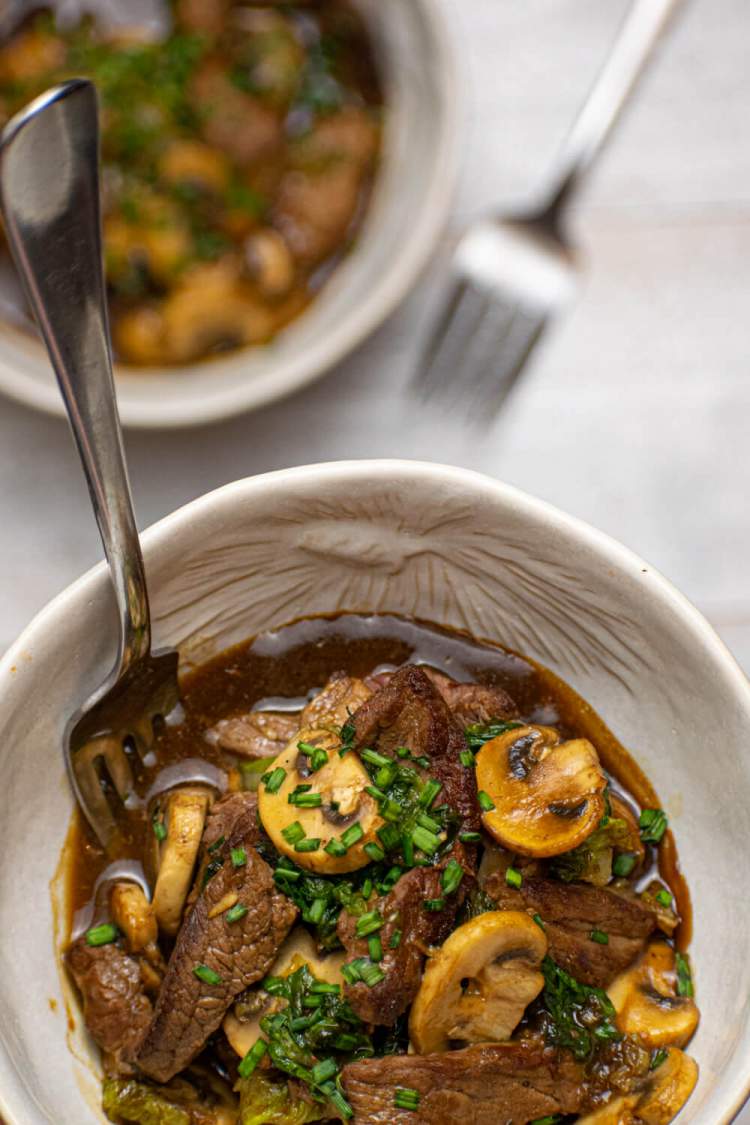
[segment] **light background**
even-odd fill
[[[612,533],[668,575],[706,613],[744,665],[750,669],[750,512],[747,507],[750,469],[748,352],[750,348],[750,6],[746,0],[693,0],[598,168],[572,220],[587,265],[583,292],[575,311],[552,333],[498,425],[482,438],[457,432],[450,420],[428,416],[400,396],[434,302],[439,261],[394,318],[326,380],[288,402],[230,423],[180,434],[129,434],[127,444],[139,521],[142,527],[198,494],[237,477],[309,461],[377,455],[404,456],[466,464],[524,488]],[[446,245],[472,216],[522,201],[541,180],[626,8],[622,0],[439,0],[453,26],[466,92],[462,171]],[[42,604],[100,557],[100,549],[66,424],[0,400],[0,650],[8,645]]]

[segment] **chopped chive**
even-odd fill
[[[296,746],[300,752],[309,757],[315,753],[318,748],[314,745],[306,741],[299,741]]]
[[[431,912],[439,912],[445,908],[446,902],[444,897],[439,897],[437,898],[425,900],[424,905],[425,909]]]
[[[401,867],[395,865],[389,869],[384,878],[383,883],[391,889],[398,881],[403,873],[403,871]]]
[[[400,843],[400,834],[393,824],[387,824],[377,830],[377,835],[383,848],[387,852],[391,851],[398,847]]]
[[[318,850],[321,842],[320,838],[307,838],[294,843],[294,850],[299,853],[306,853],[313,852]]]
[[[294,794],[297,795],[305,792],[309,792],[312,788],[312,783],[298,783],[293,791]]]
[[[458,839],[464,843],[476,843],[481,842],[481,833],[473,831],[459,833]]]
[[[324,849],[328,854],[336,857],[340,857],[346,855],[347,849],[338,839],[332,838],[326,845]]]
[[[235,848],[232,848],[230,852],[230,856],[233,867],[238,868],[245,866],[247,863],[247,853],[243,847],[239,847]]]
[[[507,885],[516,889],[520,889],[523,882],[523,876],[520,871],[512,867],[508,867],[505,876]]]
[[[397,1087],[394,1096],[394,1105],[396,1108],[410,1110],[414,1111],[418,1108],[421,1095],[417,1089],[401,1087]]]
[[[373,890],[373,883],[372,879],[368,877],[363,881],[361,891],[362,896],[365,901],[367,901],[371,895]]]
[[[204,964],[199,964],[193,967],[193,973],[198,979],[207,984],[216,986],[222,983],[222,977],[212,969]]]
[[[395,752],[399,758],[404,759],[410,757],[410,751],[407,747],[399,746],[401,747],[396,747]]]
[[[226,912],[225,919],[227,923],[232,924],[242,919],[248,912],[248,908],[240,903],[237,903]]]
[[[339,995],[341,991],[341,985],[334,983],[330,983],[322,981],[315,981],[310,988],[310,992],[314,994],[320,994],[324,995],[328,994],[333,995]]]
[[[379,862],[385,858],[385,852],[379,845],[373,842],[364,845],[363,850],[373,862]]]
[[[274,873],[274,880],[277,882],[297,882],[302,878],[302,873],[297,870],[292,870],[285,868],[278,867]]]
[[[372,785],[365,786],[365,792],[367,793],[377,801],[384,800],[386,795],[383,791]]]
[[[290,1022],[291,1031],[299,1031],[306,1030],[310,1028],[320,1021],[322,1015],[317,1009],[308,1015],[292,1018]]]
[[[348,963],[341,966],[340,972],[345,981],[350,985],[354,984],[360,979],[358,973],[353,968],[351,963]]]
[[[360,757],[367,763],[379,768],[393,764],[391,759],[371,749],[367,748],[360,751]]]
[[[641,813],[639,820],[640,835],[643,842],[658,845],[663,838],[668,826],[668,817],[662,809],[644,809]]]
[[[269,975],[262,980],[260,986],[263,990],[274,996],[285,995],[288,985],[284,978]]]
[[[342,1117],[347,1120],[353,1117],[354,1113],[353,1109],[339,1089],[331,1082],[322,1087],[328,1099]]]
[[[459,757],[461,762],[465,767],[470,768],[474,766],[474,754],[469,750],[460,751]]]
[[[422,769],[429,769],[432,763],[429,757],[425,756],[421,756],[413,759]]]
[[[267,1043],[262,1039],[258,1039],[254,1045],[248,1051],[238,1065],[238,1072],[241,1078],[246,1078],[250,1077],[267,1051]]]
[[[407,867],[413,867],[415,863],[414,850],[414,844],[410,835],[403,834],[401,843],[404,862]]]
[[[316,748],[310,758],[309,763],[309,767],[312,772],[317,772],[327,764],[329,760],[327,752],[321,748]]]
[[[311,1070],[311,1077],[313,1085],[319,1085],[336,1075],[338,1072],[338,1064],[331,1058],[327,1058],[315,1064]]]
[[[427,855],[432,855],[439,849],[441,842],[437,835],[420,826],[416,826],[411,835],[411,838],[415,846]]]
[[[442,783],[434,779],[429,779],[425,784],[419,796],[419,805],[426,809],[431,807],[442,787]]]
[[[483,790],[478,791],[478,801],[480,806],[484,812],[489,812],[495,810],[496,807],[490,796]]]
[[[356,926],[356,933],[358,937],[364,937],[381,929],[385,921],[377,910],[362,915],[357,919]]]
[[[342,835],[340,839],[342,845],[348,849],[361,840],[364,836],[364,832],[361,823],[357,822],[349,827]]]
[[[659,1068],[666,1060],[668,1056],[668,1052],[663,1048],[658,1048],[652,1054],[649,1070],[653,1071]]]
[[[543,920],[539,914],[536,913],[532,916],[532,920],[544,931],[547,930]]]
[[[118,927],[111,923],[104,923],[91,928],[85,934],[86,944],[92,947],[98,947],[110,944],[117,940],[119,933]]]
[[[374,777],[375,785],[383,789],[387,789],[393,782],[396,776],[397,770],[395,763],[389,762],[389,764],[378,769]]]
[[[381,939],[377,934],[374,934],[368,938],[368,951],[370,959],[375,963],[382,961],[383,953]]]
[[[296,792],[289,795],[288,799],[288,803],[296,807],[303,808],[314,808],[322,806],[322,796],[320,793],[306,792]]]
[[[322,1006],[324,1001],[322,995],[311,995],[303,997],[302,1003],[304,1008],[316,1010]]]
[[[609,945],[609,934],[599,929],[593,929],[590,933],[590,940],[601,945]]]
[[[326,900],[322,898],[315,898],[305,913],[305,920],[312,924],[317,924],[322,921],[325,912],[326,904]]]
[[[376,965],[365,961],[365,965],[359,970],[361,978],[366,985],[371,988],[385,979],[385,973]]]
[[[379,809],[381,815],[387,822],[396,823],[402,819],[404,812],[402,805],[397,801],[387,796],[381,801]]]
[[[451,894],[455,892],[460,884],[464,876],[464,871],[460,864],[454,859],[451,859],[446,866],[441,877],[441,885],[445,894]]]
[[[265,784],[267,792],[274,794],[278,792],[286,777],[286,770],[282,767],[277,767],[268,774]]]
[[[554,1115],[549,1115],[541,1118],[535,1119],[529,1125],[558,1125],[563,1120],[562,1115],[556,1114]]]
[[[305,830],[299,821],[296,821],[282,830],[281,834],[286,841],[290,844],[294,844],[305,837]]]
[[[220,848],[225,841],[225,836],[221,835],[212,845],[208,846],[207,851],[212,854]]]
[[[402,931],[396,928],[393,932],[389,941],[389,948],[393,949],[397,948],[400,944],[402,936]]]
[[[355,1048],[359,1042],[357,1036],[345,1032],[337,1036],[332,1045],[339,1051],[349,1052]]]
[[[432,817],[425,813],[420,813],[417,818],[417,824],[436,834],[440,834],[442,827],[440,823]]]
[[[162,842],[166,839],[167,831],[162,818],[157,814],[155,814],[152,820],[153,831],[157,841]]]
[[[655,901],[660,905],[668,908],[672,906],[673,900],[673,896],[670,891],[666,889],[661,889],[655,896]]]
[[[693,997],[694,993],[694,989],[691,970],[689,962],[686,956],[678,952],[676,956],[677,982],[677,989],[678,995],[685,997]]]
[[[615,858],[612,867],[613,874],[617,877],[628,877],[632,872],[636,865],[637,859],[636,855],[629,853],[620,853]]]

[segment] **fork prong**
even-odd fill
[[[434,391],[443,392],[454,382],[452,378],[460,368],[467,340],[471,340],[478,325],[487,310],[488,298],[465,280],[456,283],[445,301],[416,374],[414,384],[421,396],[427,399]]]
[[[513,387],[544,330],[547,321],[542,312],[518,304],[512,309],[497,302],[497,333],[494,339],[487,339],[483,352],[475,351],[475,364],[470,370],[462,372],[468,386],[473,385],[472,403],[466,404],[481,417],[490,420],[497,413]]]

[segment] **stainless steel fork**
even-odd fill
[[[568,305],[577,290],[577,272],[574,252],[564,233],[563,218],[568,203],[606,141],[666,27],[685,0],[634,0],[616,41],[564,145],[556,171],[539,207],[518,216],[488,218],[473,225],[462,237],[453,255],[451,290],[413,381],[420,398],[437,397],[472,422],[489,422],[499,410],[549,321]]]
[[[104,847],[109,846],[118,828],[110,801],[116,796],[126,802],[134,788],[126,744],[145,757],[154,738],[154,717],[168,714],[178,701],[177,651],[152,652],[150,618],[145,576],[126,468],[112,373],[101,244],[98,167],[98,121],[95,89],[88,81],[73,80],[44,94],[8,123],[0,140],[0,201],[10,248],[55,369],[85,473],[112,578],[119,621],[119,649],[115,668],[103,687],[72,717],[66,732],[65,755],[71,781],[79,803]]]

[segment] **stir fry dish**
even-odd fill
[[[104,235],[113,342],[118,358],[133,365],[180,365],[228,349],[267,342],[308,305],[350,245],[362,223],[379,154],[382,99],[372,50],[363,22],[345,0],[322,0],[294,5],[267,0],[264,5],[228,0],[175,0],[172,33],[162,40],[146,39],[144,29],[115,34],[89,20],[70,27],[44,12],[26,21],[0,49],[0,125],[47,88],[73,75],[90,77],[98,88],[102,117]]]
[[[648,781],[587,705],[548,671],[499,647],[402,618],[345,616],[306,619],[228,651],[184,678],[182,703],[166,722],[145,762],[132,752],[138,795],[122,810],[116,845],[106,855],[84,823],[75,821],[67,846],[72,930],[63,960],[78,990],[85,1025],[102,1052],[104,1113],[119,1125],[288,1125],[341,1121],[362,1125],[545,1125],[575,1121],[589,1125],[667,1125],[695,1088],[698,1067],[685,1049],[699,1021],[689,956],[690,904],[667,819]],[[195,785],[196,760],[214,781]]]

